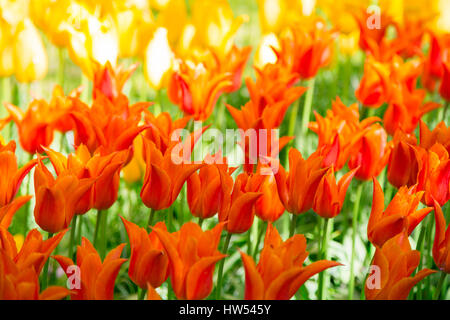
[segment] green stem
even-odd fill
[[[144,300],[146,292],[146,290],[139,288],[138,293],[138,300]]]
[[[102,215],[103,215],[102,211],[98,210],[97,213],[96,225],[95,228],[93,241],[94,247],[96,247],[97,249],[99,242],[99,231],[101,227]]]
[[[78,216],[76,215],[75,215],[72,221],[72,222],[69,241],[69,258],[72,259],[73,259],[74,246],[75,234],[77,223]]]
[[[256,257],[259,247],[262,237],[264,233],[267,229],[268,224],[266,221],[262,221],[262,222],[259,226],[259,230],[255,247],[253,253],[249,252],[249,254],[253,256],[254,259],[256,259]]]
[[[154,209],[150,209],[149,218],[148,217],[147,228],[146,227],[148,233],[149,232],[150,232],[151,227],[153,224],[154,219],[156,211]]]
[[[450,101],[446,101],[445,104],[442,114],[441,122],[442,121],[444,121],[445,123],[447,113],[450,103]]]
[[[223,271],[225,259],[220,260],[218,276],[217,282],[216,295],[216,300],[218,300],[221,298],[221,294],[223,275]],[[232,234],[231,233],[227,233],[223,248],[222,253],[226,255],[228,250]]]
[[[308,90],[306,94],[305,103],[303,110],[302,121],[302,131],[301,136],[305,144],[305,145],[304,149],[307,155],[309,152],[309,144],[306,138],[307,136],[308,131],[308,127],[310,120],[311,116],[312,104],[314,94],[315,82],[315,78],[311,78],[313,79],[308,80]]]
[[[49,279],[49,275],[48,270],[49,272],[49,267],[50,259],[48,259],[45,264],[43,272],[42,281],[42,287],[40,288],[42,291],[46,289],[48,286]],[[50,239],[53,235],[54,234],[49,232],[47,238],[48,239]]]
[[[349,295],[349,300],[353,300],[354,290],[355,285],[354,266],[355,252],[355,248],[357,229],[359,217],[359,211],[361,197],[362,195],[363,183],[360,181],[356,191],[356,198],[353,210],[352,225],[352,249],[350,265],[350,272]]]
[[[424,242],[426,231],[427,229],[426,224],[421,224],[421,228],[419,236],[417,243],[416,248],[419,252],[424,252]],[[421,280],[418,284],[417,289],[417,298],[418,300],[422,300],[422,292],[423,284]],[[424,256],[422,255],[421,255],[419,263],[418,270],[422,270],[423,260]]]
[[[438,300],[441,292],[441,290],[443,286],[447,273],[446,273],[442,271],[441,274],[438,284],[436,288],[435,294],[434,295],[433,300]]]
[[[297,215],[293,214],[292,213],[292,217],[290,225],[289,238],[291,238],[294,234],[296,229],[297,219],[298,218]]]
[[[203,224],[204,220],[203,218],[199,217],[198,220],[198,224],[200,227],[201,228]]]
[[[172,206],[168,209],[167,216],[167,226],[169,231],[172,231],[173,229],[173,206]]]
[[[320,255],[322,260],[326,260],[327,258],[328,245],[331,232],[332,232],[333,221],[330,222],[331,219],[325,219],[323,229],[321,245],[321,253]],[[318,295],[318,299],[321,300],[326,300],[327,298],[327,293],[328,279],[326,276],[325,271],[322,271],[319,275]]]

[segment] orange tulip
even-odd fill
[[[403,232],[410,235],[418,224],[431,212],[432,208],[428,207],[418,210],[417,209],[425,192],[417,192],[417,186],[409,187],[401,187],[388,206],[384,210],[384,196],[381,187],[376,179],[373,179],[374,189],[372,209],[367,227],[368,239],[375,245],[381,247],[390,239]]]
[[[421,166],[421,158],[416,147],[417,143],[415,136],[408,135],[399,130],[394,133],[392,152],[391,152],[389,158],[387,170],[387,178],[390,183],[397,188],[404,186],[410,187],[416,184],[419,170]]]
[[[391,93],[391,84],[389,76],[390,72],[388,65],[377,61],[370,56],[366,60],[364,66],[364,74],[355,93],[356,98],[366,107],[378,108],[385,102],[389,101]]]
[[[418,272],[415,276],[411,277],[411,275],[420,263],[420,252],[415,250],[411,250],[410,244],[406,233],[400,233],[387,241],[381,248],[377,247],[372,263],[373,273],[367,278],[365,288],[365,295],[367,300],[404,300],[408,298],[409,293],[414,286],[428,275],[437,272],[429,269],[424,269]]]
[[[316,192],[322,178],[326,173],[328,169],[320,167],[323,161],[323,158],[314,156],[305,160],[299,151],[293,148],[289,150],[289,164],[290,172],[286,173],[283,167],[279,165],[279,171],[274,175],[277,183],[278,193],[281,201],[287,211],[293,214],[298,215],[306,212],[312,208],[313,203]]]
[[[378,124],[374,124],[363,136],[351,157],[348,164],[349,168],[352,169],[359,167],[355,177],[360,180],[366,181],[379,175],[386,165],[389,158],[390,151],[390,147],[387,141],[387,135],[382,126]]]
[[[8,232],[6,228],[0,227],[0,251],[4,253],[14,264],[19,270],[25,270],[32,267],[38,276],[40,274],[50,256],[62,239],[67,231],[67,229],[46,240],[43,240],[42,234],[36,229],[29,231],[20,249],[18,251],[14,237]]]
[[[318,17],[313,23],[291,26],[290,31],[280,39],[281,47],[279,51],[275,50],[278,57],[278,62],[287,67],[291,72],[299,75],[301,79],[310,79],[316,76],[319,69],[328,65],[331,61],[333,54],[333,46],[337,33],[333,30],[327,29],[325,21]]]
[[[219,244],[223,226],[222,222],[211,230],[207,231],[203,231],[197,224],[190,222],[183,225],[180,230],[174,233],[170,233],[164,228],[154,226],[153,230],[159,238],[167,253],[170,263],[170,277],[173,290],[178,299],[197,300],[205,299],[211,293],[213,286],[213,276],[215,264],[226,256],[217,250]]]
[[[24,269],[22,268],[18,268],[11,259],[4,251],[0,250],[0,300],[60,300],[69,295],[70,291],[67,289],[62,287],[54,286],[49,287],[41,293],[40,291],[39,278],[35,269],[31,266]]]
[[[168,269],[169,259],[158,237],[154,231],[148,234],[145,229],[140,227],[133,223],[128,221],[121,217],[127,231],[128,236],[130,240],[131,251],[130,264],[128,272],[130,279],[142,289],[147,289],[147,285],[150,284],[153,288],[157,288],[165,282],[168,276]],[[166,230],[164,224],[158,223],[154,227]]]
[[[199,169],[199,173],[194,172],[187,180],[187,201],[191,212],[193,216],[203,219],[207,219],[212,217],[218,212],[221,205],[224,200],[223,188],[221,184],[221,177],[219,170],[223,171],[227,174],[232,174],[235,170],[235,168],[228,168],[227,162],[226,158],[223,158],[223,164],[216,164],[207,165]],[[205,162],[209,162],[205,158]]]
[[[278,195],[277,184],[274,175],[269,175],[264,178],[257,191],[262,193],[262,196],[256,201],[255,206],[255,212],[258,217],[262,220],[268,222],[274,222],[278,220],[282,215],[284,213],[285,209]]]
[[[129,151],[127,150],[116,152],[103,156],[99,152],[95,152],[92,157],[86,146],[80,145],[76,150],[74,154],[70,154],[67,158],[63,155],[53,150],[44,148],[58,176],[66,174],[74,175],[79,179],[90,179],[95,181],[88,192],[77,202],[75,213],[80,215],[85,213],[92,208],[99,210],[106,210],[110,208],[117,199],[120,180],[120,171],[125,162],[128,158]]]
[[[434,201],[437,201],[442,207],[450,198],[450,159],[449,154],[442,144],[434,144],[429,150],[420,152],[422,153],[421,167],[418,176],[418,190],[425,191],[424,203],[430,206],[434,205]]]
[[[440,122],[432,131],[430,130],[425,122],[421,121],[420,124],[420,146],[428,150],[435,144],[441,144],[450,154],[450,127],[447,126],[444,121]]]
[[[360,37],[359,44],[360,48],[368,53],[374,53],[381,44],[385,36],[387,29],[392,23],[392,18],[383,11],[376,17],[373,12],[368,12],[367,8],[363,7],[357,12],[351,12],[358,24],[360,31]],[[379,25],[370,25],[369,22],[373,22],[374,23],[379,22]],[[371,19],[373,18],[379,18],[377,19]]]
[[[70,267],[75,265],[79,267],[80,283],[80,289],[76,288],[72,289],[71,300],[113,300],[114,288],[114,284],[121,267],[126,260],[120,258],[123,249],[125,244],[120,245],[110,251],[103,262],[95,249],[89,241],[83,236],[81,246],[77,246],[77,259],[76,264],[69,258],[58,255],[54,257],[68,277],[72,276],[73,272]]]
[[[404,87],[393,89],[394,94],[391,101],[384,115],[383,124],[388,134],[393,135],[397,129],[400,129],[406,133],[412,133],[416,128],[421,118],[429,112],[440,107],[440,104],[433,102],[423,103],[426,94],[425,90],[418,89],[411,92]]]
[[[434,212],[436,224],[435,231],[436,229],[433,247],[433,258],[438,268],[442,271],[448,274],[450,271],[450,227],[448,227],[446,232],[446,220],[442,211],[441,207],[437,201],[435,201],[434,206]]]
[[[36,198],[36,203],[34,211],[34,216],[37,224],[44,230],[51,233],[55,233],[67,228],[76,212],[76,208],[78,203],[82,198],[90,189],[94,182],[92,179],[80,179],[76,176],[72,174],[62,174],[54,178],[52,174],[44,165],[41,158],[39,157],[34,176],[34,183]]]
[[[128,150],[132,145],[134,139],[143,131],[149,127],[145,125],[139,125],[143,113],[152,103],[138,103],[130,106],[127,97],[120,93],[116,98],[116,92],[121,87],[117,84],[111,84],[112,78],[107,77],[108,81],[103,84],[101,90],[105,90],[105,94],[97,88],[97,93],[91,108],[78,99],[73,99],[74,104],[73,111],[70,113],[74,122],[74,138],[76,147],[82,144],[87,146],[90,152],[100,151],[102,155],[106,155],[116,151]],[[107,75],[113,71],[105,71]],[[107,97],[109,96],[115,101],[112,101]],[[121,82],[117,79],[113,81]]]
[[[47,147],[53,142],[54,128],[53,126],[56,120],[59,120],[59,115],[49,111],[49,106],[45,100],[33,100],[29,106],[26,112],[23,111],[19,108],[9,103],[5,103],[5,106],[11,117],[18,129],[20,144],[24,150],[31,154],[42,151],[41,145]]]
[[[371,126],[380,119],[376,117],[368,117],[360,122],[359,108],[357,104],[353,104],[348,107],[344,105],[338,96],[332,103],[332,109],[327,111],[326,118],[315,112],[316,122],[310,122],[309,128],[318,135],[319,142],[317,154],[324,157],[324,161],[323,166],[327,167],[333,165],[336,171],[342,169],[348,161],[351,154],[366,132],[370,130]]]
[[[0,146],[0,174],[2,178],[0,181],[0,226],[8,228],[15,213],[26,203],[31,199],[31,196],[22,196],[16,197],[22,182],[25,177],[37,163],[37,160],[32,160],[19,169],[17,165],[17,159],[15,155],[16,146],[14,141],[5,146]]]
[[[299,234],[292,237],[285,241],[282,240],[276,228],[269,224],[267,229],[263,248],[260,255],[260,260],[257,266],[251,257],[241,251],[241,256],[244,264],[246,281],[245,288],[245,300],[289,300],[307,280],[316,274],[329,268],[341,265],[340,263],[326,260],[321,260],[304,267],[303,264],[309,254],[306,250],[306,238]]]
[[[334,169],[330,168],[322,178],[317,188],[312,208],[318,215],[324,218],[334,218],[341,212],[347,191],[348,188],[358,168],[354,169],[346,174],[336,184]]]
[[[169,113],[165,112],[160,113],[157,117],[150,112],[146,110],[145,114],[145,123],[150,127],[143,134],[146,138],[154,143],[158,150],[159,150],[164,154],[169,147],[172,143],[171,139],[176,130],[185,128],[188,123],[191,119],[190,117],[184,117],[179,119],[173,120]]]
[[[168,95],[171,101],[175,104],[187,115],[193,116],[195,120],[203,121],[209,118],[212,113],[218,99],[220,95],[233,85],[233,81],[232,74],[228,73],[216,73],[209,69],[202,63],[193,66],[185,62],[181,62],[179,71],[173,74],[169,82]]]
[[[422,82],[425,88],[430,92],[434,92],[436,84],[436,81],[442,78],[444,73],[443,52],[445,48],[450,44],[450,35],[446,34],[440,35],[435,34],[434,32],[430,32],[430,48],[427,56],[424,62],[424,70],[422,78]]]
[[[114,69],[109,61],[103,66],[98,63],[99,62],[93,61],[96,65],[95,67],[93,83],[94,83],[93,91],[93,95],[94,101],[98,95],[103,95],[114,104],[119,99],[125,99],[125,97],[122,93],[122,90],[127,80],[131,77],[132,73],[136,70],[138,64],[135,64],[126,69],[121,65]]]
[[[185,157],[190,155],[183,154],[183,157],[175,153],[174,148],[177,147],[177,143],[172,143],[170,147],[163,153],[156,146],[154,142],[144,138],[144,158],[146,162],[146,171],[143,184],[140,195],[143,202],[147,207],[155,210],[159,210],[169,208],[174,202],[178,196],[182,187],[190,175],[206,164],[187,164],[183,161]],[[201,133],[196,132],[193,139],[188,139],[187,143],[194,144]],[[181,163],[176,165],[172,159],[173,156],[180,157]]]
[[[449,44],[443,56],[442,67],[443,72],[439,89],[439,92],[442,98],[446,100],[447,102],[450,101],[450,44]]]
[[[257,175],[252,175],[250,176],[244,172],[239,175],[233,185],[233,181],[230,175],[221,169],[220,171],[222,190],[224,197],[221,205],[219,209],[219,221],[223,222],[228,233],[233,234],[240,234],[249,230],[253,223],[255,215],[255,205],[257,201],[263,194],[259,192],[255,192],[261,183],[263,176]]]

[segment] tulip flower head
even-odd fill
[[[122,265],[127,260],[120,258],[122,252],[125,244],[121,244],[109,252],[103,262],[95,249],[89,241],[83,236],[81,246],[77,246],[77,253],[76,264],[69,258],[60,255],[54,256],[67,276],[69,277],[74,273],[70,266],[78,266],[80,279],[78,279],[80,286],[71,290],[71,300],[113,300],[114,288],[114,284]]]
[[[329,268],[341,265],[340,263],[326,260],[321,260],[304,267],[303,264],[309,254],[306,250],[306,238],[299,234],[292,237],[285,241],[282,240],[276,228],[269,224],[267,230],[264,242],[264,246],[261,252],[259,263],[256,265],[252,257],[242,252],[241,255],[244,265],[246,282],[245,287],[245,300],[289,300],[307,280],[316,274]]]
[[[367,279],[365,287],[365,295],[367,300],[406,300],[412,288],[423,279],[436,271],[428,269],[424,269],[417,272],[415,276],[411,276],[414,271],[420,263],[420,252],[411,249],[407,233],[400,233],[389,240],[381,247],[377,247],[372,263],[371,269],[373,272]]]
[[[154,230],[148,234],[145,229],[137,226],[137,225],[122,218],[124,224],[130,241],[131,250],[130,265],[128,272],[130,279],[142,289],[146,289],[148,284],[150,284],[152,288],[157,288],[165,282],[168,276],[168,270],[169,261],[168,256]],[[167,231],[162,223],[158,223],[154,227]]]
[[[424,193],[425,192],[417,192],[417,186],[409,187],[401,187],[388,206],[384,210],[384,194],[378,181],[374,178],[373,181],[374,189],[372,209],[367,227],[368,239],[376,246],[381,247],[390,239],[401,233],[405,233],[408,237],[420,222],[432,211],[432,207],[427,207],[417,210]]]
[[[31,160],[21,168],[18,168],[15,152],[16,147],[15,142],[11,142],[10,144],[0,147],[0,173],[2,176],[0,183],[0,226],[8,228],[15,213],[26,203],[31,199],[31,196],[27,196],[27,195],[16,197],[23,179],[26,177],[36,164],[37,160]]]
[[[169,233],[166,229],[156,225],[153,230],[159,238],[169,258],[170,272],[170,276],[172,287],[178,299],[199,300],[207,298],[211,292],[213,287],[213,276],[215,264],[226,256],[217,250],[224,223],[220,223],[210,231],[203,231],[197,224],[190,222],[183,225],[180,230],[174,233]]]
[[[446,232],[446,221],[441,207],[437,201],[435,201],[434,206],[434,212],[436,224],[435,230],[436,230],[433,247],[433,257],[436,264],[439,269],[447,274],[450,273],[450,227],[448,227]]]

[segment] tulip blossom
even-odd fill
[[[17,165],[17,159],[15,153],[16,146],[14,141],[5,146],[0,145],[0,173],[2,177],[0,181],[0,226],[8,228],[15,213],[26,203],[31,199],[31,196],[22,196],[16,197],[22,182],[25,177],[32,169],[37,164],[36,160],[32,160],[19,169]]]
[[[421,166],[421,157],[417,148],[416,149],[417,142],[415,136],[408,135],[399,130],[395,132],[392,149],[388,160],[387,175],[388,181],[397,188],[404,186],[411,187],[417,183],[418,173]]]
[[[342,176],[342,177],[337,184],[336,181],[333,168],[330,168],[326,174],[322,178],[317,188],[312,208],[318,215],[324,218],[334,218],[341,212],[347,191],[348,188],[358,168],[356,168]]]
[[[380,12],[374,12],[369,10],[368,11],[366,7],[362,7],[359,11],[352,13],[357,22],[360,30],[360,36],[359,45],[361,49],[367,52],[372,53],[380,46],[385,36],[387,29],[392,22],[392,19],[384,11]]]
[[[293,73],[299,74],[301,79],[310,79],[315,77],[319,69],[328,65],[331,61],[333,54],[333,43],[337,35],[335,31],[327,29],[325,21],[318,18],[312,23],[306,25],[296,25],[289,28],[290,32],[280,39],[281,45],[281,49],[276,53],[278,57],[278,62],[287,67]]]
[[[410,277],[420,262],[420,252],[411,249],[407,233],[399,233],[394,237],[385,242],[382,247],[377,247],[371,266],[371,270],[373,270],[366,280],[365,289],[365,295],[367,300],[406,300],[411,290],[416,284],[429,275],[436,272],[429,269],[420,270],[415,276]]]
[[[436,230],[432,252],[434,261],[439,269],[447,274],[450,273],[450,227],[447,227],[446,231],[446,220],[442,211],[441,207],[438,202],[434,202],[434,212],[436,224],[435,230]]]
[[[175,294],[178,299],[199,300],[207,298],[211,292],[213,287],[213,276],[215,264],[226,256],[217,251],[223,227],[222,223],[215,226],[212,230],[204,231],[195,223],[190,222],[183,225],[180,230],[174,233],[170,233],[164,228],[156,226],[152,229],[159,238],[169,258],[171,283]]]
[[[430,32],[430,48],[427,56],[424,62],[424,70],[422,78],[422,82],[425,88],[430,92],[434,92],[436,86],[436,82],[443,77],[444,69],[443,56],[443,52],[445,48],[450,42],[450,37],[448,34],[438,35],[434,32]]]
[[[42,292],[40,292],[39,276],[35,269],[31,266],[24,268],[17,267],[12,259],[4,251],[0,250],[0,300],[60,300],[69,295],[70,291],[64,287],[54,286],[49,287]]]
[[[307,280],[316,274],[329,268],[341,265],[340,263],[326,260],[321,260],[304,267],[303,264],[309,254],[306,250],[306,238],[302,235],[296,235],[285,241],[282,240],[277,230],[269,223],[267,230],[263,248],[260,255],[260,260],[257,266],[251,256],[241,252],[241,256],[244,264],[246,281],[245,286],[245,300],[289,300]]]
[[[61,241],[67,231],[67,229],[46,240],[43,240],[42,234],[36,229],[29,231],[21,247],[17,248],[16,242],[13,236],[4,228],[0,226],[0,249],[14,264],[20,271],[32,267],[38,276],[40,274],[51,254]]]
[[[356,173],[355,177],[360,180],[367,181],[379,175],[386,165],[389,158],[390,150],[390,146],[387,142],[387,134],[381,125],[375,123],[364,135],[353,152],[348,164],[349,168],[352,169],[359,167],[359,169]]]
[[[441,144],[450,154],[450,127],[447,126],[443,120],[431,131],[425,122],[421,121],[420,124],[420,146],[428,150],[435,144]]]
[[[109,61],[103,66],[97,62],[95,66],[93,84],[93,99],[95,100],[98,95],[103,95],[109,100],[113,103],[119,103],[118,99],[124,99],[122,92],[124,86],[127,81],[131,76],[136,69],[138,64],[133,65],[126,69],[121,65],[115,68],[111,64]]]
[[[180,64],[180,70],[172,75],[169,83],[168,94],[171,101],[175,104],[187,115],[193,116],[195,120],[203,121],[209,118],[212,113],[218,99],[221,94],[233,84],[232,77],[230,73],[217,74],[208,69],[201,63],[194,65],[184,62]]]
[[[61,231],[69,226],[74,215],[75,215],[77,206],[80,200],[88,193],[94,182],[91,178],[79,178],[75,175],[68,173],[62,174],[54,178],[52,174],[44,165],[41,158],[39,157],[37,166],[34,175],[34,183],[36,198],[36,204],[34,210],[34,216],[37,224],[44,230],[51,233],[55,233]]]
[[[257,191],[262,193],[262,196],[256,201],[255,206],[255,213],[261,220],[269,222],[274,222],[278,220],[282,215],[284,213],[285,209],[278,195],[277,184],[275,178],[273,174],[266,176],[261,183]]]
[[[348,107],[344,105],[338,96],[332,103],[332,108],[327,111],[326,117],[322,117],[319,113],[315,112],[316,122],[309,123],[309,128],[318,135],[319,140],[317,153],[324,157],[324,166],[329,166],[333,165],[337,171],[343,168],[354,150],[366,132],[370,131],[374,123],[380,120],[378,117],[369,117],[361,121],[359,119],[360,117],[357,104],[353,104]]]
[[[282,166],[279,167],[278,173],[275,173],[275,177],[277,184],[278,193],[281,201],[287,211],[295,215],[298,215],[306,212],[312,208],[317,189],[323,176],[327,173],[327,169],[322,167],[323,158],[321,157],[314,156],[304,159],[299,151],[293,148],[289,150],[289,166],[290,170],[287,174]]]
[[[364,106],[369,107],[377,108],[390,99],[391,91],[391,85],[389,75],[389,66],[380,62],[376,61],[371,57],[369,56],[364,65],[364,74],[359,85],[359,86],[355,92],[356,97]]]
[[[233,168],[229,168],[226,162],[226,158],[223,158],[223,164],[216,164],[207,165],[199,169],[199,173],[194,172],[187,180],[187,201],[191,212],[193,216],[203,219],[207,219],[213,217],[219,210],[224,200],[225,195],[223,191],[221,176],[219,170],[223,171],[227,176],[231,174],[236,170]],[[204,161],[208,163],[207,159]]]
[[[91,108],[77,98],[73,100],[74,105],[73,110],[70,114],[73,120],[75,146],[82,144],[87,146],[90,152],[93,153],[97,150],[103,155],[118,151],[126,150],[130,148],[135,138],[149,126],[140,125],[143,112],[152,104],[150,103],[137,103],[133,105],[129,105],[128,98],[121,92],[125,83],[137,66],[132,66],[126,70],[120,66],[114,69],[108,62],[104,67],[100,64],[96,63],[94,78],[94,100]]]
[[[442,98],[446,100],[447,102],[450,101],[450,43],[448,47],[447,47],[443,56],[442,67],[443,72],[439,89],[439,92]]]
[[[77,246],[77,254],[76,263],[73,262],[72,259],[58,255],[54,257],[58,262],[65,273],[69,278],[73,273],[72,266],[79,266],[80,288],[75,288],[71,290],[71,300],[113,300],[114,288],[114,284],[122,265],[127,260],[120,258],[122,252],[125,244],[120,245],[110,251],[103,262],[95,249],[89,241],[83,236],[81,246]]]
[[[95,152],[92,157],[86,146],[80,145],[76,150],[74,154],[70,154],[67,158],[62,154],[47,148],[45,150],[58,176],[65,175],[73,175],[80,179],[90,179],[94,182],[91,187],[77,203],[75,213],[78,214],[84,214],[92,208],[99,210],[105,210],[111,207],[117,199],[120,180],[120,170],[128,158],[129,151],[127,150],[116,152],[103,156],[99,152]]]
[[[442,207],[450,198],[450,160],[448,151],[440,144],[435,144],[428,150],[422,152],[422,158],[421,167],[418,176],[418,190],[425,191],[424,203],[430,206],[434,205],[434,201],[437,201]]]
[[[415,90],[412,92],[403,87],[394,90],[393,97],[384,115],[383,123],[388,134],[393,135],[397,129],[400,129],[406,133],[412,133],[415,129],[423,116],[433,110],[441,107],[439,103],[431,102],[423,103],[426,94],[425,90]]]
[[[157,148],[154,142],[144,138],[144,156],[146,163],[146,171],[143,184],[140,195],[143,202],[147,207],[155,210],[159,210],[168,208],[174,203],[180,192],[182,187],[191,174],[192,174],[205,164],[188,164],[184,163],[184,157],[191,156],[184,154],[182,156],[174,150],[179,145],[174,143],[163,153]],[[181,163],[175,164],[171,158],[178,157]],[[198,137],[200,135],[193,133]]]
[[[48,59],[44,44],[37,29],[29,18],[25,18],[24,20],[19,22],[16,28],[13,45],[15,77],[20,82],[30,82],[43,79],[46,75],[48,70]]]
[[[381,247],[390,239],[403,232],[410,235],[419,223],[431,212],[432,208],[428,207],[418,210],[418,207],[425,192],[417,192],[417,186],[409,187],[401,187],[388,206],[384,210],[384,196],[381,187],[376,179],[373,179],[374,189],[372,209],[367,227],[368,239],[376,246]]]
[[[150,284],[152,288],[157,288],[165,282],[168,276],[168,269],[169,259],[158,237],[154,231],[148,234],[145,229],[137,226],[137,225],[122,218],[124,224],[130,241],[131,252],[130,265],[128,272],[130,279],[142,289],[147,289],[147,285]],[[158,223],[154,227],[167,231],[164,224]]]
[[[248,231],[252,225],[255,217],[255,205],[257,200],[262,196],[262,192],[257,192],[258,187],[260,186],[261,182],[264,177],[257,174],[253,175],[249,175],[244,172],[237,176],[236,180],[233,185],[233,180],[229,174],[223,170],[219,170],[223,195],[223,199],[219,209],[219,221],[225,223],[225,229],[231,234],[235,233],[239,234]]]

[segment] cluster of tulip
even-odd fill
[[[399,1],[401,10],[386,1],[379,1],[378,11],[370,11],[370,1],[344,1],[331,5],[325,0],[317,2],[317,8],[308,1],[257,0],[262,35],[253,59],[255,77],[245,76],[252,47],[239,47],[235,38],[243,23],[251,18],[247,15],[235,16],[227,0],[86,1],[82,0],[0,0],[0,77],[14,76],[20,83],[44,79],[47,73],[47,52],[38,29],[61,51],[57,79],[50,100],[34,97],[26,109],[4,100],[0,128],[10,141],[0,139],[0,214],[0,299],[111,299],[135,294],[138,299],[173,299],[240,298],[255,299],[329,298],[343,287],[337,298],[395,299],[448,298],[446,276],[450,271],[450,231],[443,211],[450,211],[450,128],[446,124],[450,93],[450,31],[443,25],[450,10],[434,11],[434,5]],[[229,117],[242,135],[234,151],[242,155],[244,165],[231,164],[229,155],[208,145],[201,151],[202,161],[191,161],[199,141],[212,125],[224,131]],[[320,115],[319,108],[312,109],[315,91],[325,90],[318,86],[336,68],[337,81],[345,81],[342,95],[322,99],[332,107]],[[157,102],[132,102],[129,82],[141,71],[156,94]],[[65,95],[64,50],[81,70],[84,84]],[[366,216],[364,203],[367,180],[373,184],[372,211]],[[359,84],[353,89],[354,60],[365,59]],[[118,58],[142,59],[144,67],[119,65]],[[267,139],[247,134],[248,130],[284,133]],[[192,151],[179,162],[173,160],[181,145]],[[348,268],[345,281],[332,272]],[[194,130],[194,120],[212,123]],[[359,278],[357,260],[367,268]],[[361,241],[367,256],[358,258]],[[177,134],[182,128],[190,132],[187,138]],[[21,153],[30,155],[21,167]],[[442,120],[431,130],[435,117]],[[248,146],[257,145],[256,155]],[[21,148],[16,153],[16,137]]]

